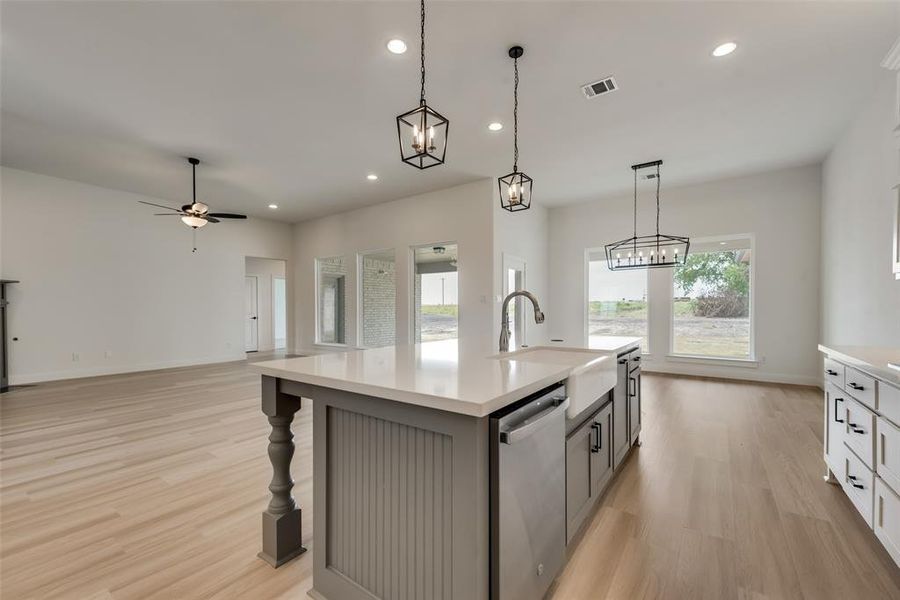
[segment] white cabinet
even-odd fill
[[[881,480],[876,480],[873,522],[873,528],[876,535],[896,563],[900,565],[900,497]]]
[[[876,416],[864,406],[849,396],[845,401],[845,443],[862,461],[870,469],[874,469],[875,439],[874,433],[876,420]]]
[[[846,414],[844,392],[834,385],[826,384],[824,393],[825,415],[824,446],[824,456],[829,469],[834,473],[839,473],[844,456],[844,436],[846,420]]]
[[[848,358],[854,355],[834,351],[838,355],[826,357],[824,364],[824,458],[829,470],[855,507],[898,565],[900,565],[900,460],[900,387],[895,377],[887,376],[863,360]],[[828,347],[819,346],[823,352],[832,353]]]
[[[900,490],[900,429],[883,417],[878,417],[877,426],[876,472],[881,479],[895,490]]]
[[[872,521],[874,494],[874,474],[850,449],[846,450],[843,468],[839,474],[840,483],[843,489],[868,525],[872,527]]]

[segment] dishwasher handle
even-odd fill
[[[569,405],[569,397],[559,399],[551,406],[536,414],[525,423],[515,428],[500,433],[500,442],[504,444],[511,445],[526,438],[536,431],[544,426],[551,416],[559,412],[564,412]]]

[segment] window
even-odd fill
[[[346,312],[345,292],[347,271],[345,257],[334,257],[316,259],[318,295],[317,293],[317,316],[318,322],[317,333],[318,343],[331,344],[346,344],[345,332]]]
[[[608,269],[603,249],[588,252],[588,301],[587,328],[589,347],[591,336],[608,335],[642,337],[641,347],[643,352],[649,352],[648,327],[648,309],[647,292],[648,272],[644,270],[621,271],[613,272]]]
[[[423,342],[458,338],[458,277],[457,268],[458,248],[457,244],[435,244],[413,249],[414,259],[414,303],[414,338],[416,342]]]
[[[681,355],[724,358],[749,359],[753,357],[751,316],[752,252],[752,240],[746,237],[737,239],[725,239],[692,243],[686,264],[673,269],[674,286],[672,352]]]
[[[393,250],[363,254],[359,258],[360,304],[360,339],[363,346],[370,347],[389,346],[395,344],[396,300],[395,256]]]

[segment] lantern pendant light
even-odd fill
[[[397,117],[397,129],[402,161],[420,169],[424,169],[443,164],[445,159],[449,121],[436,111],[427,105],[425,97],[425,0],[421,0],[420,21],[420,67],[421,81],[419,106]]]
[[[524,173],[518,170],[518,86],[519,82],[518,65],[518,59],[524,54],[524,49],[520,46],[514,46],[509,49],[508,54],[514,61],[514,151],[513,172],[498,178],[501,207],[511,212],[516,212],[530,208],[532,193],[533,180]]]
[[[662,160],[632,165],[634,173],[634,227],[633,236],[604,246],[609,270],[620,270],[667,267],[669,268],[685,264],[690,245],[690,237],[661,234],[659,230],[660,210],[660,168]],[[637,189],[638,171],[653,167],[657,170],[647,178],[656,178],[656,235],[637,236]]]

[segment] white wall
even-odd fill
[[[172,205],[177,203],[2,167],[0,173],[2,276],[23,281],[10,287],[9,336],[20,338],[10,344],[11,382],[20,383],[244,358],[244,255],[287,259],[291,255],[291,226],[259,219],[210,225],[198,232],[198,252],[191,253],[191,232],[174,217],[153,217],[154,208],[137,203],[138,199]]]
[[[757,366],[727,366],[668,359],[669,338],[668,315],[671,293],[671,270],[661,269],[650,270],[650,354],[643,364],[648,370],[795,383],[814,384],[819,380],[816,344],[818,340],[819,237],[821,174],[819,166],[807,166],[677,188],[666,188],[663,169],[661,232],[700,237],[750,233],[756,235],[754,297]],[[632,200],[629,196],[549,210],[550,334],[574,344],[585,343],[585,250],[630,236],[632,229]],[[654,207],[649,195],[644,195],[639,211],[639,232],[653,227]]]
[[[396,302],[397,342],[402,343],[411,340],[411,246],[454,241],[459,244],[459,332],[462,351],[486,352],[490,349],[493,331],[492,295],[494,291],[492,225],[492,180],[482,180],[471,183],[296,224],[294,230],[294,253],[296,337],[295,350],[300,353],[323,348],[315,346],[315,258],[347,256],[351,266],[347,278],[347,340],[350,347],[358,345],[356,253],[376,250],[396,249],[397,295]]]
[[[499,192],[494,181],[493,215],[495,303],[494,325],[492,330],[496,338],[493,343],[499,344],[499,329],[501,321],[501,301],[504,289],[503,280],[503,255],[507,254],[524,260],[526,264],[525,288],[535,294],[547,319],[544,324],[534,324],[532,308],[526,299],[525,304],[524,318],[525,326],[525,343],[532,346],[549,343],[550,320],[553,314],[549,290],[548,265],[548,236],[549,218],[547,209],[540,205],[539,197],[529,210],[513,213],[500,208]]]
[[[822,242],[822,308],[821,338],[824,343],[900,347],[900,281],[894,279],[891,270],[892,221],[893,217],[892,188],[897,182],[897,150],[893,130],[897,124],[895,87],[895,73],[885,71],[872,98],[861,110],[828,156],[823,167]]]
[[[274,286],[274,279],[278,277],[285,277],[286,268],[285,261],[252,257],[246,257],[245,262],[245,275],[257,277],[258,352],[275,350],[274,325],[274,298],[273,294]]]

